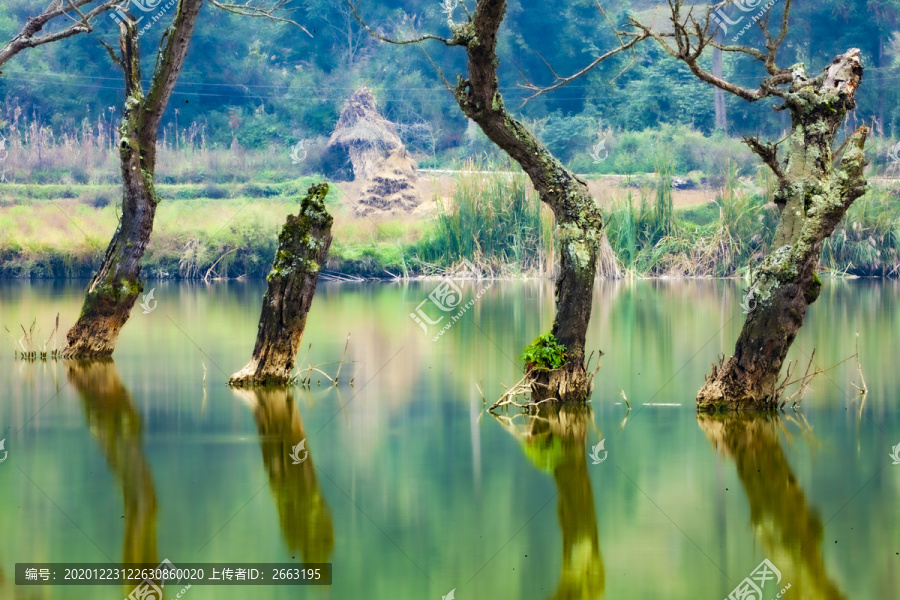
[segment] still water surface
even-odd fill
[[[15,587],[15,562],[330,562],[334,568],[331,588],[192,586],[183,599],[439,599],[455,588],[455,599],[723,599],[766,558],[781,572],[781,583],[767,582],[762,598],[769,600],[790,583],[784,599],[894,599],[900,597],[900,468],[888,456],[900,440],[899,287],[896,283],[828,281],[791,353],[804,368],[814,348],[817,365],[826,368],[854,354],[857,334],[868,395],[863,404],[854,393],[859,377],[854,359],[815,380],[798,413],[788,409],[782,418],[698,418],[693,397],[718,353],[730,351],[741,325],[740,288],[732,282],[602,282],[597,292],[588,344],[604,351],[590,411],[497,419],[485,413],[479,385],[491,402],[519,378],[521,348],[551,326],[553,303],[551,283],[498,282],[436,343],[409,316],[436,284],[319,285],[299,357],[318,364],[340,360],[348,332],[352,335],[337,389],[314,377],[311,389],[246,393],[231,390],[223,383],[250,358],[264,282],[228,282],[208,286],[156,282],[156,309],[145,315],[137,305],[121,336],[114,363],[15,362],[9,337],[0,344],[0,434],[10,455],[0,466],[0,599],[122,599],[131,589],[125,586]],[[0,323],[13,330],[37,318],[38,337],[48,335],[58,311],[63,333],[77,318],[83,283],[1,282]],[[288,457],[292,447],[305,438],[309,458],[298,466]],[[484,287],[473,283],[463,287],[463,304]],[[623,391],[632,407],[624,427]]]

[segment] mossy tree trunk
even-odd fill
[[[279,244],[273,266],[267,278],[268,288],[264,298],[258,329],[258,335],[251,360],[242,370],[230,377],[229,384],[235,386],[260,385],[283,385],[289,382],[317,284],[319,272],[325,259],[332,239],[331,232],[332,218],[325,209],[324,199],[328,191],[328,184],[310,187],[297,216],[289,215],[279,237]]]
[[[696,78],[751,103],[770,98],[784,102],[775,109],[789,112],[791,119],[791,134],[778,144],[762,143],[757,137],[744,140],[774,173],[779,185],[774,197],[781,215],[771,250],[762,263],[751,271],[751,287],[743,306],[751,309],[736,345],[734,355],[713,369],[697,398],[699,410],[753,410],[774,408],[778,400],[778,379],[781,368],[809,307],[818,298],[821,284],[815,272],[823,245],[852,203],[866,191],[864,146],[869,130],[862,126],[841,146],[846,148],[836,166],[842,148],[834,149],[836,137],[848,113],[856,106],[855,95],[863,75],[859,49],[851,49],[839,56],[818,76],[810,78],[801,62],[786,68],[778,67],[778,53],[788,37],[791,2],[783,3],[781,18],[766,18],[758,23],[766,43],[764,49],[748,46],[726,45],[716,39],[719,34],[718,5],[707,6],[705,10],[681,0],[670,0],[666,31],[660,31],[630,16],[631,26],[654,39],[672,57],[686,64]],[[757,88],[740,86],[705,68],[701,58],[709,48],[753,58],[766,71]],[[778,146],[784,143],[785,147],[779,155]]]
[[[102,264],[88,286],[79,318],[67,335],[67,345],[62,355],[69,358],[109,357],[114,350],[117,338],[139,294],[143,291],[140,262],[151,234],[158,199],[154,186],[156,147],[160,121],[183,65],[202,0],[179,0],[173,24],[165,32],[157,58],[156,68],[148,92],[144,93],[141,77],[138,31],[133,23],[126,21],[121,24],[120,53],[117,58],[110,48],[110,54],[123,70],[126,84],[126,98],[120,130],[119,152],[123,182],[122,214],[116,231],[108,247]]]
[[[715,366],[697,397],[698,407],[705,410],[769,409],[776,405],[779,374],[789,349],[802,325],[808,308],[818,297],[822,284],[815,273],[822,246],[853,202],[866,191],[864,146],[869,129],[862,127],[847,140],[841,161],[836,165],[835,138],[848,112],[855,107],[855,93],[863,74],[858,51],[853,49],[837,57],[819,78],[807,79],[801,67],[794,67],[792,84],[783,96],[793,122],[783,159],[777,158],[775,146],[747,138],[748,145],[774,170],[780,184],[774,198],[780,211],[780,220],[771,251],[760,265],[752,271],[748,308],[756,305],[748,315],[732,356],[721,365]]]
[[[556,313],[552,329],[558,343],[566,347],[565,364],[555,371],[533,371],[532,398],[536,401],[551,397],[564,401],[584,402],[589,399],[593,383],[585,364],[585,337],[591,313],[594,283],[603,225],[599,203],[592,197],[585,182],[563,166],[533,134],[507,111],[498,88],[497,68],[499,61],[496,51],[498,31],[505,14],[506,0],[483,0],[478,2],[471,22],[454,27],[454,44],[466,46],[469,77],[458,81],[455,97],[463,112],[478,124],[487,137],[518,163],[529,177],[541,200],[552,209],[556,219],[560,248],[559,274],[556,284]]]

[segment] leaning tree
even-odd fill
[[[151,234],[156,207],[159,201],[154,188],[155,159],[159,125],[185,61],[189,44],[203,0],[178,0],[172,24],[164,32],[157,52],[155,69],[146,94],[141,77],[138,24],[142,19],[127,11],[131,0],[51,0],[46,8],[27,19],[25,25],[0,50],[0,67],[22,51],[94,31],[99,15],[115,9],[120,30],[120,53],[104,44],[114,62],[123,70],[125,81],[125,104],[120,129],[119,155],[123,180],[122,212],[118,226],[106,251],[103,262],[89,284],[78,320],[68,333],[64,356],[68,358],[106,357],[112,354],[118,335],[143,287],[140,275],[140,263]],[[239,4],[217,0],[207,0],[212,6],[237,15],[263,18],[296,26],[312,38],[312,33],[291,18],[292,0],[252,0]],[[146,0],[135,4],[144,12],[158,7],[162,0]]]
[[[62,355],[66,357],[101,357],[112,355],[118,335],[142,289],[140,262],[151,234],[158,201],[154,180],[159,125],[187,55],[188,47],[203,0],[179,0],[172,25],[164,34],[149,88],[145,93],[141,73],[138,26],[129,18],[120,22],[120,47],[118,57],[112,47],[107,47],[110,56],[123,70],[125,82],[125,99],[118,146],[123,182],[122,212],[118,227],[108,247],[102,264],[88,285],[79,319],[67,334],[67,344]]]
[[[556,288],[556,313],[551,332],[558,344],[564,347],[564,362],[560,368],[550,369],[531,364],[525,365],[534,401],[550,398],[566,401],[583,402],[590,398],[594,375],[588,372],[585,357],[585,340],[592,307],[594,284],[601,247],[605,244],[600,203],[589,192],[586,182],[564,166],[528,128],[508,110],[499,89],[498,67],[500,60],[497,52],[498,34],[507,9],[506,0],[477,0],[471,13],[462,0],[443,0],[443,7],[451,37],[428,35],[405,41],[392,40],[376,32],[363,21],[355,7],[346,0],[360,21],[374,37],[389,43],[418,44],[432,39],[450,47],[462,47],[466,50],[468,76],[459,76],[455,87],[444,81],[463,113],[478,125],[490,140],[520,165],[531,181],[541,201],[551,208],[555,217],[560,259]],[[553,84],[545,88],[529,85],[536,95],[560,87],[581,76],[607,59],[634,47],[647,34],[629,35],[617,33],[618,45],[595,59],[586,67],[572,76],[557,76]],[[465,20],[457,24],[453,17],[458,7],[465,15]],[[538,340],[543,344],[551,338],[543,336]]]
[[[102,0],[52,0],[42,12],[27,19],[25,25],[0,51],[0,66],[24,50],[93,31],[98,16],[113,9],[119,14],[120,46],[118,54],[111,47],[105,46],[113,60],[123,71],[125,82],[125,102],[120,128],[119,155],[123,180],[122,212],[118,226],[107,248],[103,262],[89,283],[79,318],[67,335],[67,345],[62,354],[68,358],[106,357],[112,354],[118,335],[143,287],[140,263],[151,234],[158,198],[154,188],[154,175],[159,125],[185,61],[194,28],[203,0],[178,0],[172,25],[164,31],[158,50],[154,72],[146,93],[141,76],[138,24],[140,19],[126,12],[129,2]],[[290,18],[290,0],[265,0],[234,4],[217,0],[208,0],[211,5],[234,14],[263,18],[295,25],[311,36],[307,30]],[[148,0],[137,5],[144,11],[157,7],[161,0]]]
[[[769,98],[781,101],[775,110],[787,110],[791,118],[791,133],[777,143],[763,142],[757,137],[744,137],[746,144],[773,172],[778,184],[774,196],[780,215],[773,243],[765,259],[752,270],[748,307],[756,306],[748,315],[731,357],[714,366],[697,398],[699,409],[770,409],[777,405],[780,370],[810,305],[818,298],[822,284],[816,273],[822,246],[854,201],[866,192],[864,146],[869,130],[861,126],[838,146],[837,141],[847,114],[856,107],[855,95],[863,74],[859,49],[851,49],[835,58],[819,75],[809,75],[803,63],[781,68],[777,63],[778,51],[786,41],[791,0],[786,0],[779,25],[769,28],[770,11],[757,22],[766,42],[764,51],[747,45],[726,45],[716,38],[721,22],[713,13],[731,4],[731,0],[707,7],[698,14],[695,7],[684,11],[683,0],[669,0],[671,27],[665,32],[631,19],[638,31],[653,37],[668,54],[685,64],[698,79],[752,103]],[[747,55],[759,61],[766,72],[756,88],[743,87],[705,70],[703,63],[704,51],[717,48],[724,52]]]

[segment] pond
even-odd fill
[[[437,283],[320,284],[298,358],[334,376],[350,335],[337,387],[314,371],[308,388],[246,392],[230,390],[224,382],[250,359],[265,282],[178,283],[150,281],[155,301],[134,309],[111,362],[16,361],[8,335],[0,347],[0,432],[8,456],[0,465],[0,598],[122,599],[134,586],[15,586],[15,563],[111,562],[234,563],[332,563],[332,586],[193,586],[181,596],[190,599],[485,599],[722,599],[747,582],[763,586],[763,597],[796,599],[897,598],[900,587],[900,470],[889,455],[900,440],[897,282],[828,280],[790,354],[802,374],[814,349],[814,365],[831,369],[814,380],[797,412],[788,403],[781,417],[697,418],[693,399],[717,354],[730,352],[742,322],[740,284],[726,281],[601,281],[596,294],[587,347],[603,351],[590,411],[546,411],[529,418],[511,411],[496,419],[483,409],[492,402],[521,377],[520,350],[552,324],[552,282],[462,283],[462,305],[472,305],[439,337],[433,333],[450,319],[422,330],[409,313],[439,314],[429,298]],[[0,323],[14,332],[36,320],[34,339],[47,338],[60,312],[61,341],[78,314],[84,282],[6,282],[0,283]],[[855,358],[857,339],[868,396],[861,400],[854,385],[862,383]]]

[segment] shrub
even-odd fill
[[[200,197],[212,199],[221,199],[229,197],[228,191],[224,188],[213,184],[207,184],[202,189]]]
[[[107,194],[103,193],[99,193],[91,197],[86,202],[95,208],[104,208],[110,204],[110,200]]]

